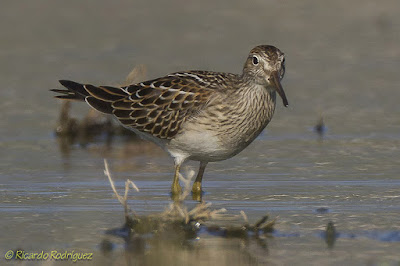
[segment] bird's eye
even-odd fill
[[[253,64],[256,65],[260,62],[259,61],[257,57],[255,56],[253,56],[252,59]]]

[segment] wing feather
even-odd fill
[[[143,82],[119,88],[108,86],[95,86],[88,84],[83,85],[72,81],[63,80],[59,82],[69,90],[53,90],[60,93],[59,98],[72,99],[85,99],[87,103],[97,110],[107,113],[112,113],[124,126],[141,131],[162,139],[171,139],[178,133],[183,123],[201,111],[208,103],[213,94],[216,90],[220,90],[230,85],[226,83],[238,76],[237,75],[220,73],[199,71],[184,72],[174,73],[164,77]]]

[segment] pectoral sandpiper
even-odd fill
[[[244,65],[242,75],[205,71],[189,71],[173,73],[163,77],[119,88],[108,86],[95,86],[88,84],[82,84],[66,80],[59,81],[67,90],[51,90],[61,94],[55,98],[74,100],[83,100],[96,110],[115,116],[121,124],[144,138],[152,141],[169,153],[174,158],[175,166],[175,173],[172,185],[172,193],[176,195],[180,193],[179,174],[181,164],[186,160],[200,161],[200,167],[195,181],[192,188],[192,193],[201,193],[202,187],[202,178],[208,162],[224,160],[232,157],[240,152],[254,140],[268,124],[274,113],[276,101],[276,92],[281,96],[284,106],[289,105],[280,82],[285,72],[285,61],[284,54],[274,46],[260,45],[251,50]]]

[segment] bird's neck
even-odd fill
[[[247,112],[251,112],[255,116],[261,117],[261,120],[263,120],[266,126],[271,119],[274,113],[276,104],[276,91],[271,87],[264,86],[247,80],[242,80],[239,85],[235,92],[240,100],[241,98],[243,109],[247,109],[246,113]]]
[[[268,124],[272,118],[275,110],[276,94],[274,90],[255,83],[238,83],[238,86],[233,90],[226,100],[232,108],[231,114],[235,116],[234,122],[240,130],[237,134],[239,136],[238,139],[243,140],[244,147],[253,141]]]
[[[256,102],[261,108],[261,105],[264,109],[266,104],[273,109],[272,112],[275,108],[276,98],[276,90],[271,86],[267,86],[258,84],[251,80],[242,78],[239,83],[239,85],[236,89],[236,93],[240,95],[241,97],[246,99],[255,104]]]

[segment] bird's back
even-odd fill
[[[71,81],[61,80],[60,83],[69,90],[52,90],[62,94],[56,97],[64,99],[84,100],[93,108],[104,113],[113,114],[119,121],[124,126],[137,132],[147,134],[160,139],[170,140],[180,131],[182,124],[200,112],[210,101],[212,95],[232,86],[231,84],[237,80],[238,76],[234,74],[205,71],[188,71],[186,72],[177,72],[163,77],[118,88],[110,86],[95,86],[88,84],[82,84]]]

